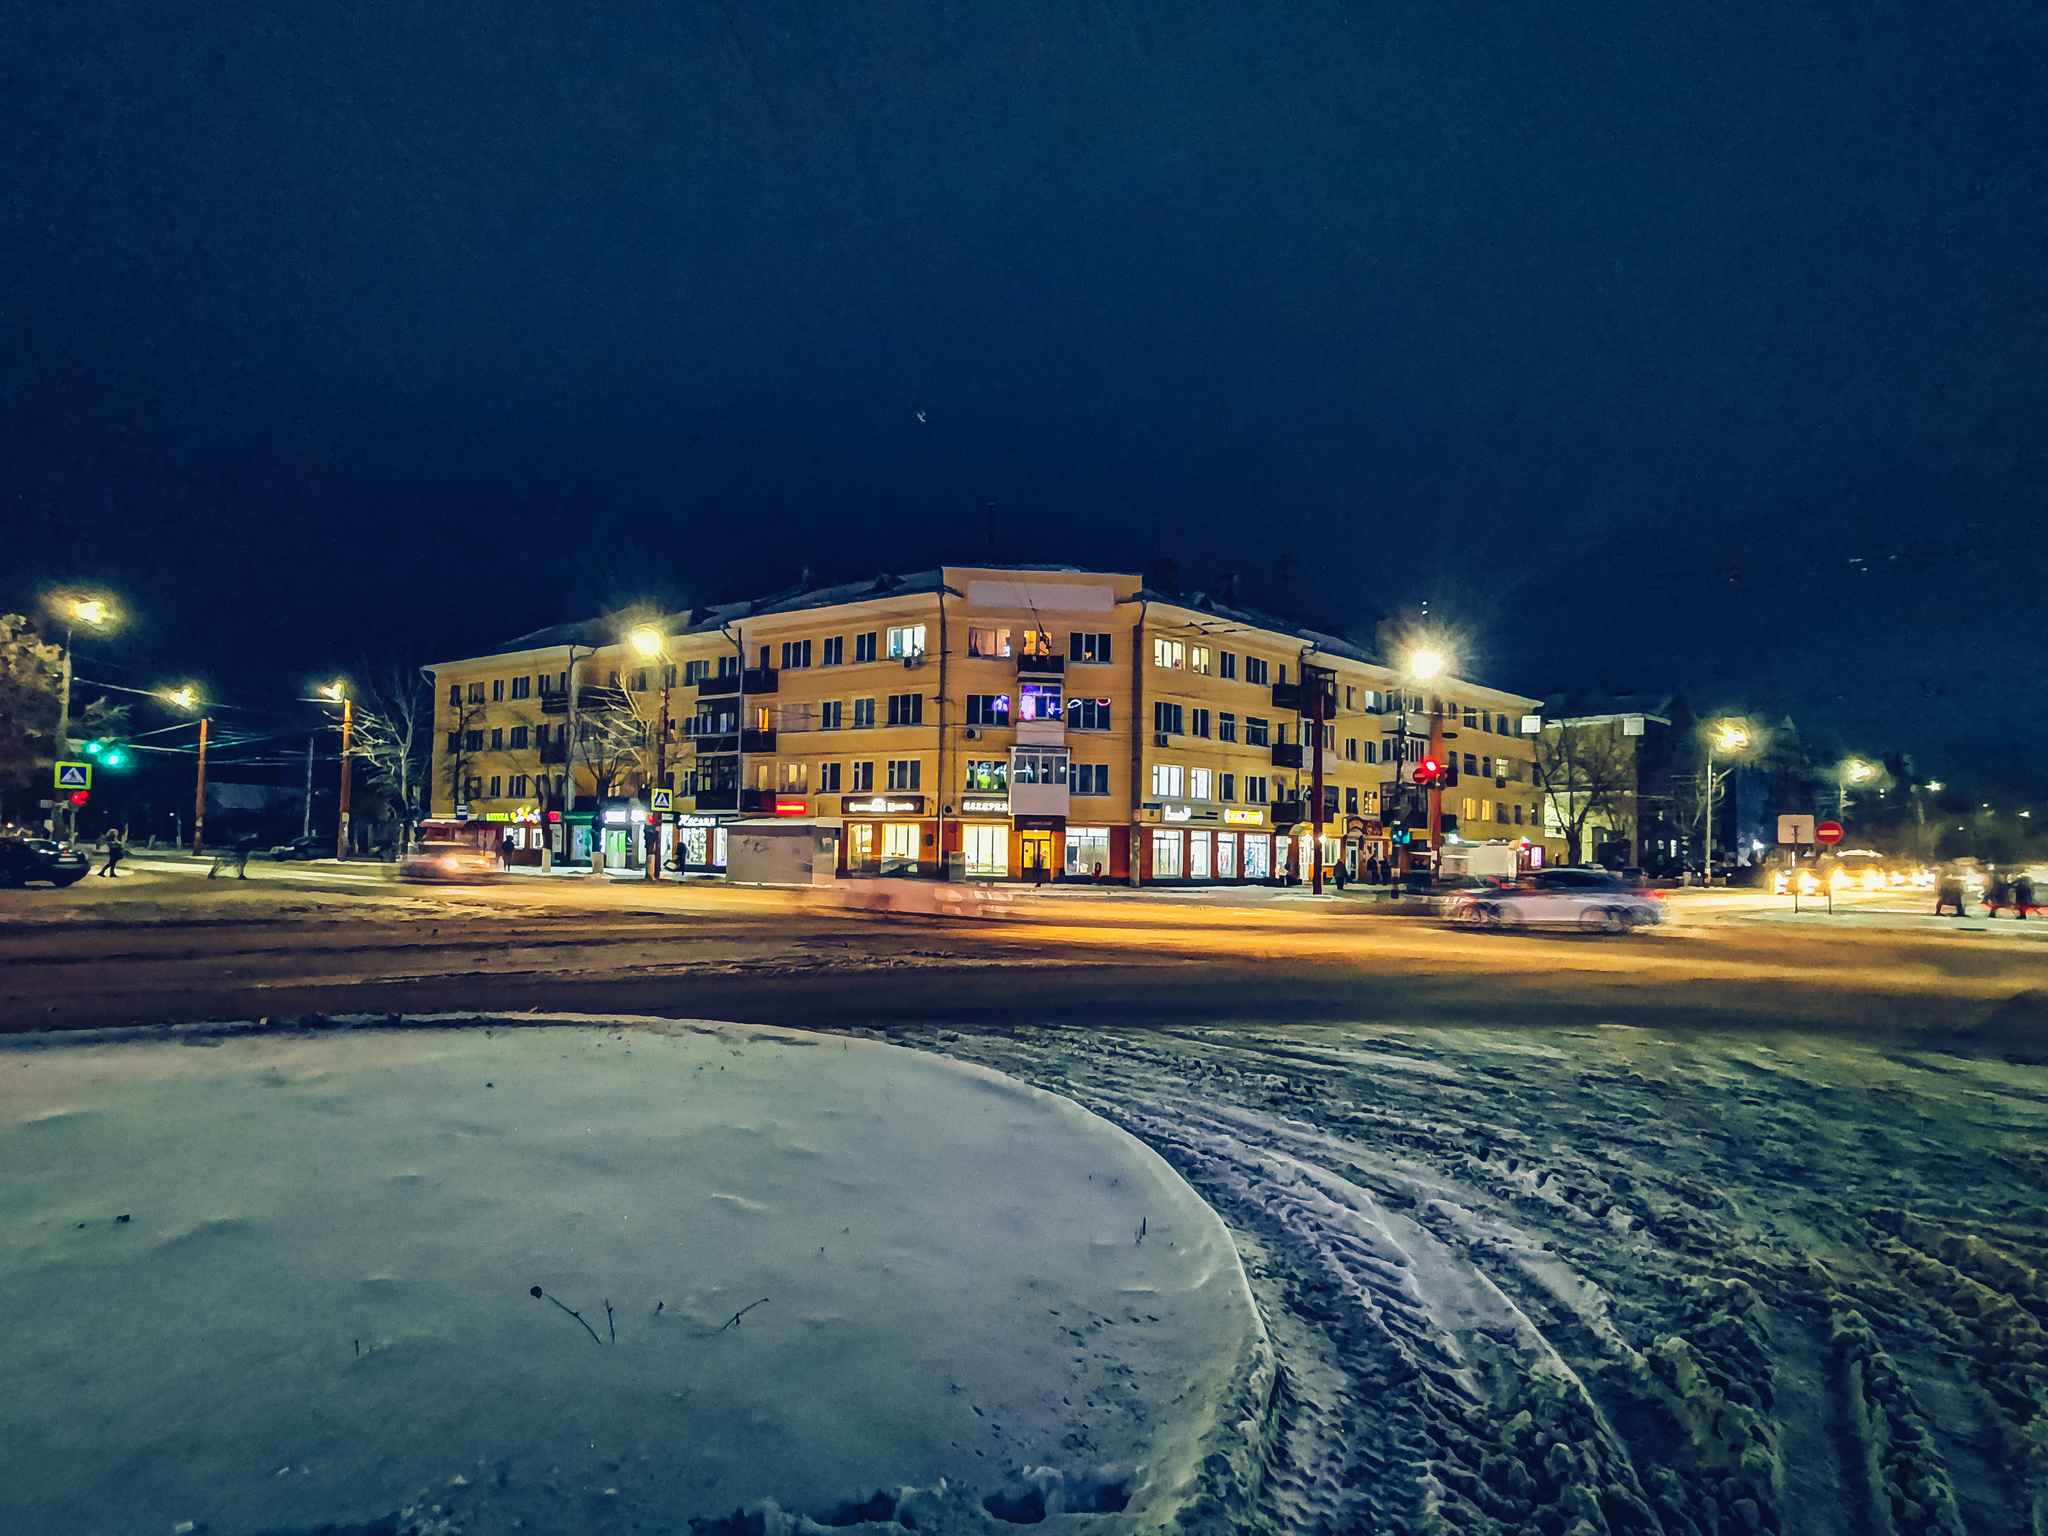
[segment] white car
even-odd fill
[[[1668,910],[1663,892],[1632,886],[1605,870],[1571,868],[1536,871],[1513,883],[1497,887],[1460,890],[1444,900],[1444,915],[1461,924],[1487,928],[1532,925],[1557,926],[1596,932],[1622,933],[1663,923]]]

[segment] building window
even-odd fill
[[[870,762],[852,762],[852,792],[857,794],[872,793],[874,785],[874,763]]]
[[[1186,648],[1183,642],[1161,638],[1155,638],[1154,647],[1154,656],[1155,666],[1178,670],[1184,669],[1186,665]]]
[[[891,791],[910,791],[921,789],[921,759],[916,759],[889,760],[887,772],[887,788]]]
[[[501,798],[501,776],[493,776],[489,779],[489,791],[488,798],[495,800]]]
[[[1067,701],[1067,722],[1070,729],[1106,731],[1111,730],[1111,699],[1077,699]]]
[[[820,730],[837,730],[843,727],[843,700],[822,701],[820,705]]]
[[[812,655],[812,642],[806,639],[799,641],[784,641],[781,646],[781,669],[786,670],[808,669],[811,665]]]
[[[883,874],[906,867],[914,867],[918,861],[917,843],[919,828],[915,823],[890,823],[883,826]]]
[[[887,710],[887,724],[892,727],[917,725],[922,723],[923,694],[889,695]]]
[[[1062,718],[1063,689],[1059,684],[1021,684],[1020,691],[1018,721],[1050,721]]]
[[[448,702],[451,707],[459,707],[462,702],[462,685],[458,683],[450,685]]]
[[[1188,877],[1195,880],[1206,880],[1211,877],[1210,864],[1211,840],[1208,832],[1192,832],[1188,840]]]
[[[1153,796],[1164,798],[1182,798],[1184,793],[1184,771],[1181,766],[1169,764],[1154,764],[1151,773],[1151,787]]]
[[[778,790],[782,792],[801,794],[807,791],[807,765],[799,762],[784,762],[779,765]]]
[[[1152,833],[1152,876],[1160,879],[1181,878],[1182,835],[1179,830],[1154,829]]]
[[[511,697],[515,700],[522,700],[530,697],[531,676],[511,679]]]
[[[1038,753],[1026,751],[1013,754],[1012,777],[1013,784],[1066,784],[1069,758],[1064,752],[1050,752]]]
[[[472,730],[465,733],[465,749],[469,752],[477,752],[483,750],[484,734],[483,730]]]
[[[1494,777],[1494,760],[1489,756],[1480,758],[1480,777]]]
[[[1246,804],[1262,804],[1269,802],[1268,780],[1266,776],[1247,775],[1244,781],[1244,799]]]
[[[1216,737],[1219,741],[1232,742],[1237,741],[1237,718],[1233,712],[1219,712],[1217,716]]]
[[[968,760],[965,764],[965,789],[975,793],[1007,794],[1009,765],[1007,760]]]
[[[1010,723],[1010,699],[1008,694],[991,695],[971,694],[966,697],[966,724],[973,726],[1009,727]]]
[[[1210,735],[1211,712],[1204,708],[1193,708],[1190,713],[1190,735],[1207,739]]]
[[[979,658],[1005,658],[1011,656],[1010,631],[1006,628],[969,627],[967,656]]]
[[[526,798],[528,794],[528,777],[524,775],[516,775],[510,777],[508,784],[508,793],[510,798],[521,799]]]
[[[721,678],[736,677],[740,675],[743,669],[741,656],[736,652],[730,655],[721,654],[718,658],[717,676]]]
[[[1262,658],[1248,656],[1244,657],[1245,680],[1250,684],[1257,686],[1266,686],[1268,682],[1268,662]]]
[[[1264,718],[1247,716],[1245,720],[1245,743],[1249,746],[1264,747],[1269,745],[1269,721]],[[1281,732],[1284,741],[1284,725]]]
[[[1110,767],[1106,764],[1074,764],[1072,772],[1072,793],[1078,795],[1107,796],[1110,792],[1109,783]]]
[[[835,666],[843,664],[844,650],[844,637],[828,637],[822,641],[822,666]]]
[[[1070,828],[1065,833],[1065,873],[1070,876],[1083,877],[1107,874],[1111,866],[1109,850],[1109,833],[1107,828]]]
[[[855,636],[855,663],[876,661],[877,657],[877,635],[874,631]]]
[[[1211,669],[1211,652],[1207,646],[1192,646],[1188,652],[1188,670],[1207,676]]]
[[[468,684],[468,702],[479,704],[484,702],[484,685],[481,681]]]
[[[1359,815],[1359,793],[1356,787],[1345,787],[1345,815]]]
[[[1218,676],[1227,679],[1234,679],[1237,675],[1237,656],[1233,653],[1221,650],[1218,654]]]
[[[499,751],[504,749],[504,728],[492,728],[490,732],[490,750]]]
[[[875,700],[871,698],[854,700],[854,711],[853,728],[857,730],[864,729],[872,729],[875,725]]]
[[[497,679],[491,682],[491,696],[492,702],[503,702],[505,697],[505,680]]]
[[[1377,759],[1377,744],[1369,739],[1362,743],[1362,760],[1367,763],[1374,763]]]
[[[463,733],[456,731],[449,731],[447,735],[446,753],[453,755],[462,749],[462,743]]]
[[[1497,824],[1506,824],[1509,820],[1509,811],[1507,803],[1498,801],[1495,805],[1495,819]]]
[[[1219,775],[1219,799],[1227,803],[1236,801],[1236,775],[1226,772]]]
[[[509,746],[511,750],[518,751],[526,749],[527,745],[528,728],[524,726],[515,726],[510,729],[509,738]]]
[[[1154,732],[1160,734],[1184,734],[1183,706],[1177,703],[1156,700],[1154,708]]]
[[[1523,825],[1523,806],[1517,803],[1514,807],[1513,823],[1516,825]]]
[[[710,663],[707,658],[684,662],[682,678],[685,686],[693,686],[709,677]]]
[[[1464,771],[1467,776],[1477,777],[1479,773],[1476,755],[1467,753],[1464,757]]]
[[[922,657],[925,653],[926,626],[921,625],[892,627],[887,630],[887,659],[900,660]]]
[[[1070,635],[1069,659],[1073,662],[1088,664],[1109,664],[1112,660],[1112,636],[1108,633],[1076,633]]]
[[[1028,657],[1052,658],[1057,654],[1048,632],[1041,629],[1027,629],[1020,634],[1020,646],[1021,654]]]
[[[1188,795],[1190,799],[1208,801],[1211,797],[1212,771],[1205,768],[1191,768],[1188,775]]]
[[[1008,826],[983,824],[964,826],[962,833],[964,872],[970,877],[988,878],[1005,876],[1008,872]]]

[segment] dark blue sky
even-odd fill
[[[999,505],[1002,557],[1133,569],[1171,555],[1194,587],[1237,570],[1244,599],[1354,632],[1421,600],[1469,627],[1478,672],[1507,687],[1683,688],[1698,701],[1784,709],[1862,751],[2048,750],[2041,590],[2048,545],[2048,184],[2048,11],[2018,4],[1075,4],[642,4],[11,6],[0,15],[1,427],[8,603],[50,578],[115,581],[149,622],[122,650],[125,664],[269,688],[397,639],[428,655],[504,638],[646,584],[707,596],[983,554],[985,503]]]

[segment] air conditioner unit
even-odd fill
[[[907,670],[920,667],[924,664],[925,652],[914,652],[903,657],[903,664]]]
[[[968,728],[963,731],[964,740],[979,740],[981,732],[975,728]]]
[[[1170,736],[1166,733],[1155,733],[1155,745],[1162,747],[1170,745]]]

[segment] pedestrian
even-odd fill
[[[107,878],[117,878],[117,865],[127,852],[118,830],[110,828],[105,835],[104,844],[106,864],[99,873]]]
[[[2012,892],[2017,917],[2023,921],[2036,904],[2034,884],[2029,872],[2021,871],[2012,882]]]
[[[1102,884],[1103,878],[1103,865],[1098,861],[1094,863],[1092,874],[1093,883],[1098,886]]]
[[[1955,918],[1966,916],[1962,881],[1958,872],[1944,871],[1939,877],[1937,887],[1937,903],[1934,915],[1942,915],[1945,908],[1953,906]]]
[[[1340,893],[1346,888],[1348,869],[1347,862],[1341,859],[1334,866],[1334,878],[1337,889]]]
[[[246,865],[259,840],[255,835],[248,835],[238,840],[231,850],[224,850],[217,854],[207,878],[213,879],[225,865],[232,865],[237,878],[246,880]]]
[[[2012,888],[2008,878],[1994,868],[1987,883],[1983,899],[1990,917],[1995,918],[2001,908],[2012,904]]]

